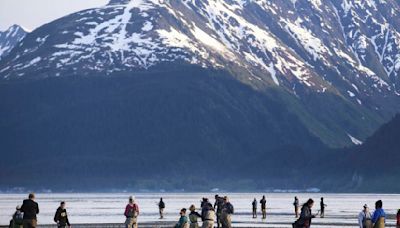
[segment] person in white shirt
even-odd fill
[[[371,217],[372,217],[367,204],[366,203],[363,207],[363,209],[359,214],[358,220],[359,226],[361,228],[372,228],[372,222]]]

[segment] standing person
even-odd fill
[[[261,200],[260,200],[262,215],[262,219],[266,219],[266,198],[264,194]]]
[[[164,214],[165,204],[162,197],[161,199],[160,197],[160,200],[158,204],[159,209],[160,219],[163,219],[164,218]]]
[[[375,225],[372,227],[377,228],[384,228],[385,226],[385,219],[386,215],[384,210],[383,209],[383,202],[380,200],[378,200],[375,204],[375,209],[376,209],[373,214],[372,219],[372,223]]]
[[[361,228],[372,228],[372,224],[371,219],[372,217],[370,211],[369,213],[369,208],[367,204],[366,203],[363,207],[363,209],[359,214],[358,220],[359,226]]]
[[[231,216],[234,212],[234,208],[232,204],[229,201],[229,199],[226,195],[224,198],[224,203],[223,205],[221,218],[222,228],[231,228],[232,226]]]
[[[125,225],[126,228],[137,228],[138,226],[137,218],[139,214],[139,208],[137,204],[136,204],[133,196],[130,196],[129,198],[129,202],[126,207],[125,210],[124,214],[126,218]]]
[[[203,223],[202,228],[214,228],[215,212],[213,206],[209,202],[207,198],[203,198],[202,208],[202,212],[201,214]]]
[[[311,224],[312,218],[315,218],[315,215],[312,214],[312,208],[314,204],[314,200],[310,199],[302,206],[301,210],[300,217],[293,225],[294,228],[307,228],[311,227]]]
[[[400,208],[397,213],[396,219],[397,218],[396,228],[400,228]]]
[[[57,210],[54,217],[54,222],[56,222],[58,228],[62,228],[71,227],[71,226],[69,222],[67,212],[65,206],[65,202],[61,202],[60,205],[60,206]]]
[[[295,216],[297,219],[299,216],[299,205],[300,207],[299,201],[297,197],[298,196],[295,196],[293,206],[294,204]]]
[[[189,209],[190,211],[189,217],[190,223],[190,228],[199,228],[198,222],[198,218],[201,218],[201,215],[197,212],[196,211],[195,205],[191,205]]]
[[[328,206],[324,203],[324,199],[325,198],[321,197],[320,206],[320,213],[321,211],[320,216],[322,218],[324,218],[325,212],[325,207]]]
[[[220,228],[221,222],[222,210],[224,202],[224,199],[218,195],[215,195],[215,199],[214,208],[216,210],[217,224],[217,228]]]
[[[257,201],[255,197],[252,203],[252,212],[253,218],[257,218]]]
[[[18,206],[17,205],[15,213],[13,214],[12,219],[10,225],[10,227],[15,228],[23,228],[23,213],[21,212],[21,208],[22,207]]]
[[[23,218],[23,227],[26,228],[36,228],[37,226],[37,214],[39,214],[39,206],[37,202],[35,202],[35,195],[34,193],[30,193],[27,199],[23,201],[23,204],[20,211],[24,213]]]
[[[188,217],[187,219],[186,212],[186,208],[184,208],[180,210],[180,218],[178,222],[175,226],[175,228],[188,228],[189,226]]]

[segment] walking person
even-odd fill
[[[189,228],[189,224],[188,219],[186,215],[186,208],[184,208],[180,210],[180,218],[178,222],[175,226],[175,228]]]
[[[125,225],[126,228],[137,228],[138,226],[137,218],[139,214],[139,208],[137,204],[136,205],[135,200],[133,196],[129,197],[129,202],[126,207],[125,210],[124,214],[126,218]]]
[[[315,218],[316,216],[312,214],[312,208],[314,204],[314,200],[310,199],[302,206],[301,210],[300,217],[296,222],[292,224],[293,226],[293,228],[307,228],[311,227],[312,218]]]
[[[324,218],[325,214],[325,207],[328,206],[324,203],[324,199],[325,198],[321,197],[320,206],[320,217],[323,218]]]
[[[199,228],[198,221],[199,218],[201,218],[201,215],[197,212],[196,211],[195,205],[191,205],[189,209],[190,211],[189,217],[190,223],[190,228]]]
[[[221,218],[222,228],[231,228],[232,226],[232,224],[231,217],[234,212],[234,208],[232,204],[229,201],[229,199],[226,195],[224,198],[224,203],[223,205]]]
[[[396,224],[396,228],[400,228],[400,208],[397,213],[397,217],[396,215],[397,220]]]
[[[160,197],[160,200],[158,204],[159,210],[160,219],[163,219],[164,218],[164,214],[165,204],[162,197],[161,199]]]
[[[266,219],[266,198],[264,194],[261,200],[260,199],[261,209],[262,215],[262,219]]]
[[[221,224],[221,220],[223,204],[224,204],[224,199],[218,195],[215,195],[215,199],[214,208],[216,212],[217,221],[216,219],[217,224],[217,228],[220,228]]]
[[[257,201],[255,197],[252,203],[252,212],[253,218],[257,218]]]
[[[378,200],[375,204],[375,210],[372,217],[373,228],[384,228],[385,226],[385,221],[386,215],[384,210],[383,209],[383,202],[380,200]]]
[[[213,206],[209,202],[207,198],[203,198],[202,207],[202,213],[201,213],[203,224],[202,223],[202,228],[214,228],[215,215],[215,211]]]
[[[17,205],[15,213],[13,214],[12,219],[10,223],[10,227],[13,228],[23,228],[23,213],[21,212],[21,208],[22,207],[18,206]]]
[[[297,219],[299,216],[299,208],[300,204],[298,199],[297,196],[295,196],[293,206],[294,204],[295,216]]]
[[[56,222],[58,228],[62,228],[71,227],[68,217],[66,209],[66,205],[65,202],[61,202],[60,205],[56,211],[54,218],[54,222]]]
[[[35,202],[35,195],[34,193],[30,193],[27,199],[23,201],[23,205],[21,207],[21,212],[24,213],[23,218],[23,228],[36,228],[37,226],[37,214],[39,214],[39,206],[37,202]]]
[[[361,228],[372,228],[372,220],[371,222],[372,217],[367,204],[366,203],[363,207],[363,209],[359,214],[358,220],[359,226]]]

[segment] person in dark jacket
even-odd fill
[[[400,228],[400,208],[397,213],[396,218],[397,222],[396,223],[396,228]]]
[[[257,218],[257,201],[255,197],[252,203],[252,212],[253,218]]]
[[[294,204],[295,213],[295,217],[298,218],[299,216],[299,208],[300,204],[298,199],[297,196],[295,196],[293,206]]]
[[[203,198],[201,215],[202,217],[203,225],[202,223],[202,228],[212,228],[214,227],[215,213],[214,207],[209,202],[207,198]]]
[[[58,228],[62,228],[71,227],[70,223],[69,222],[67,212],[65,206],[66,206],[65,202],[61,202],[60,205],[57,210],[54,217],[54,222],[56,222]]]
[[[328,206],[324,203],[324,199],[325,198],[321,197],[320,206],[320,217],[323,218],[324,218],[325,212],[325,207]]]
[[[262,219],[266,219],[266,198],[264,194],[261,200],[260,200],[262,215]]]
[[[217,224],[217,228],[220,228],[221,224],[221,220],[223,204],[224,204],[224,199],[218,195],[215,195],[215,199],[214,208],[216,212],[217,222],[216,220]]]
[[[16,207],[16,212],[13,214],[12,219],[10,223],[10,228],[23,228],[23,213],[21,211],[21,207],[19,206]]]
[[[32,192],[27,199],[23,201],[23,205],[21,207],[21,212],[25,213],[24,214],[23,219],[23,227],[26,228],[36,228],[37,226],[37,214],[39,214],[39,206],[37,202],[35,202],[35,196]]]
[[[164,214],[165,204],[162,197],[161,199],[160,197],[160,200],[158,204],[159,209],[160,219],[163,219],[164,218]]]
[[[314,204],[314,200],[310,199],[302,206],[301,210],[300,217],[293,225],[294,228],[307,228],[311,227],[311,224],[312,218],[315,218],[315,215],[312,214],[312,208]]]

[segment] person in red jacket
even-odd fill
[[[396,228],[400,228],[400,208],[397,213],[397,219]]]
[[[126,218],[125,225],[126,228],[137,228],[138,226],[137,218],[139,214],[139,208],[137,204],[136,204],[133,196],[132,195],[129,199],[129,202],[127,206],[126,207],[125,212],[124,214]]]

